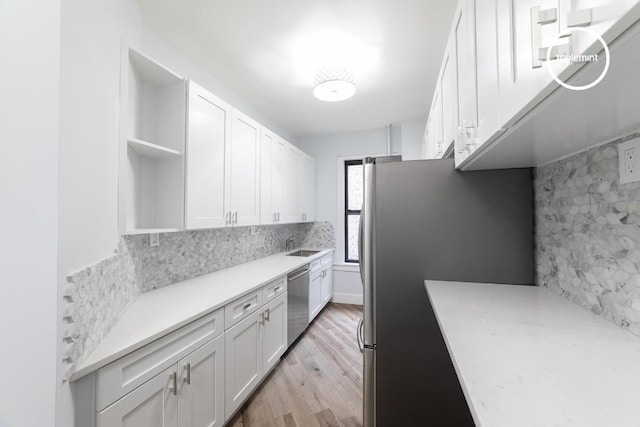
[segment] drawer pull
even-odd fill
[[[244,305],[243,310],[245,311],[251,307],[251,303],[248,303]]]
[[[265,312],[265,321],[270,321],[270,310],[268,307]]]
[[[277,293],[281,288],[282,287],[278,286],[274,288],[274,293]]]
[[[186,372],[187,370],[186,377],[186,382],[189,386],[191,383],[191,364],[189,363],[188,362],[185,366]]]

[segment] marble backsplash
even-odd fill
[[[537,285],[545,286],[638,335],[640,331],[640,183],[619,184],[618,148],[616,143],[611,143],[537,169],[535,173],[535,208],[536,230]]]
[[[215,229],[164,234],[160,235],[160,246],[149,248],[149,235],[124,236],[124,240],[132,256],[136,273],[136,280],[143,293],[157,288],[274,254],[285,250],[285,242],[287,238],[293,238],[296,247],[315,248],[335,247],[335,237],[331,223],[310,223]]]
[[[123,236],[114,255],[69,275],[64,295],[66,309],[62,312],[63,338],[65,349],[64,361],[68,367],[67,372],[72,372],[74,367],[90,354],[140,294],[160,287],[284,251],[286,238],[293,238],[296,248],[322,248],[335,247],[335,230],[330,222],[316,222],[315,223],[291,224],[204,230],[161,234],[159,247],[150,248],[148,235]]]

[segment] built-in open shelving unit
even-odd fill
[[[184,226],[184,161],[186,118],[186,80],[136,50],[128,48],[123,54],[121,89],[121,128],[119,206],[119,228],[121,234],[136,234],[165,232],[181,230]]]

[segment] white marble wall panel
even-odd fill
[[[608,144],[558,162],[538,168],[535,174],[535,200],[537,275],[537,284],[547,287],[638,335],[640,331],[640,183],[619,184],[618,144]]]

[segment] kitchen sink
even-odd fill
[[[299,250],[286,255],[288,256],[292,256],[307,257],[311,256],[320,252],[319,250]]]

